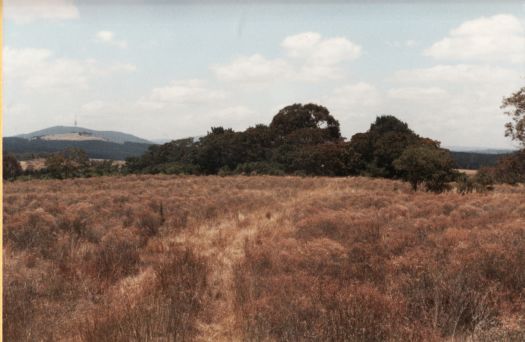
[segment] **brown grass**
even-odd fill
[[[4,337],[9,341],[58,340],[83,341],[171,341],[308,340],[357,341],[524,340],[525,333],[525,187],[498,186],[492,193],[461,195],[453,192],[439,195],[411,192],[406,184],[392,181],[356,178],[126,176],[86,179],[15,182],[4,184]]]

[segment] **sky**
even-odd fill
[[[525,85],[525,1],[389,1],[268,1],[154,1],[4,0],[3,101],[4,136],[21,134],[56,125],[73,125],[76,117],[79,126],[93,129],[122,131],[148,139],[172,139],[204,135],[213,125],[242,130],[260,123],[268,124],[281,107],[295,103],[315,103],[325,106],[340,123],[343,136],[350,138],[354,133],[366,131],[378,115],[391,114],[406,122],[417,134],[439,140],[445,146],[507,148],[515,146],[504,134],[504,124],[508,119],[500,107],[502,99]]]

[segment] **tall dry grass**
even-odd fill
[[[361,178],[237,177],[134,176],[22,182],[4,184],[4,338],[9,341],[55,340],[88,341],[287,340],[380,341],[499,340],[525,340],[525,188],[501,186],[491,193],[469,195],[413,193],[404,183]]]

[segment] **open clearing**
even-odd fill
[[[360,341],[525,340],[525,187],[497,186],[495,191],[486,194],[414,193],[402,182],[364,178],[312,178],[259,176],[213,177],[131,176],[4,183],[4,333],[7,340],[131,341],[354,340]]]

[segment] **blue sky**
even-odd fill
[[[71,125],[76,115],[80,125],[88,128],[125,131],[149,139],[168,139],[205,134],[212,125],[243,129],[258,123],[268,123],[281,107],[296,102],[315,102],[326,106],[340,122],[343,134],[348,137],[367,128],[378,114],[393,114],[406,121],[417,133],[440,140],[446,146],[511,147],[511,143],[503,135],[505,118],[499,106],[503,97],[525,85],[525,2],[394,2],[273,2],[269,4],[250,2],[189,3],[185,2],[136,1],[6,0],[4,28],[4,135],[24,133],[53,125]]]

